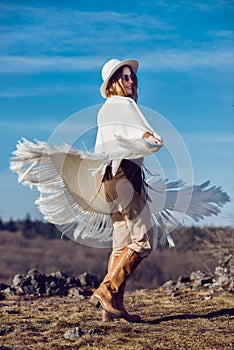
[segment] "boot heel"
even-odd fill
[[[99,308],[100,304],[100,302],[96,296],[92,295],[90,298],[90,303],[94,306],[98,308]]]

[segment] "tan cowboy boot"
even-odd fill
[[[111,316],[119,318],[125,318],[126,314],[124,309],[119,309],[116,304],[116,297],[121,288],[124,284],[126,280],[140,263],[142,259],[133,249],[126,247],[119,256],[112,270],[108,273],[99,287],[93,294],[90,299],[90,301],[93,305],[98,307],[101,305],[104,310],[108,312]]]
[[[125,281],[123,285],[120,287],[119,292],[116,297],[116,304],[118,308],[123,310],[124,314],[120,319],[122,321],[133,322],[140,322],[141,320],[140,316],[136,314],[129,314],[127,310],[125,308],[123,303],[126,281]]]
[[[123,304],[124,296],[126,282],[126,280],[120,288],[119,287],[119,292],[117,293],[115,303],[117,308],[124,311],[124,319],[122,316],[120,319],[121,321],[136,322],[140,322],[140,316],[136,314],[129,314],[126,309],[125,309]],[[118,258],[119,257],[111,254],[109,259],[108,266],[108,275],[116,262]],[[109,322],[113,321],[113,317],[107,312],[103,309],[102,312],[102,321],[105,322]]]
[[[110,272],[118,258],[119,257],[111,254],[109,258],[108,265],[108,270],[107,277],[110,273]],[[102,312],[102,321],[104,322],[108,322],[113,321],[113,317],[107,312],[103,309]],[[105,281],[104,279],[103,283]]]

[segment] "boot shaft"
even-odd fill
[[[113,293],[117,293],[125,287],[125,284],[127,279],[132,273],[140,263],[142,259],[133,249],[126,247],[122,252],[117,258],[117,259],[114,258],[111,263],[113,262],[113,266],[110,271],[106,276],[103,282],[109,290],[110,289]]]

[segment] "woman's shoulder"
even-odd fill
[[[118,117],[119,113],[128,113],[129,118],[131,114],[131,113],[135,113],[135,103],[132,99],[128,97],[118,96],[113,96],[109,98],[108,97],[106,101],[105,102],[101,107],[98,113],[98,122],[102,121],[106,119],[110,120],[111,117],[116,118]]]
[[[132,98],[128,97],[120,96],[113,96],[109,98],[108,97],[105,103],[106,104],[122,103],[130,105],[131,104],[134,102]]]

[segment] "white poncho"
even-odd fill
[[[46,220],[58,226],[62,233],[78,242],[95,246],[111,246],[113,225],[109,213],[109,206],[105,199],[102,180],[107,165],[112,161],[112,170],[114,176],[122,159],[137,159],[158,151],[161,147],[141,137],[147,131],[151,132],[154,136],[159,137],[149,124],[136,104],[132,99],[123,97],[113,97],[108,99],[99,112],[98,119],[98,131],[94,153],[77,150],[66,144],[59,147],[50,145],[45,142],[38,141],[33,143],[25,139],[19,141],[10,165],[11,170],[18,174],[18,181],[31,187],[36,186],[40,193],[40,198],[35,202]],[[197,186],[187,186],[181,181],[170,182],[160,179],[149,187],[149,203],[156,240],[158,240],[158,227],[162,227],[162,236],[159,242],[164,243],[167,238],[170,246],[174,245],[169,233],[179,223],[176,218],[177,212],[192,218],[196,221],[212,214],[217,215],[222,207],[229,199],[228,195],[221,191],[220,187],[209,187],[209,181]]]

